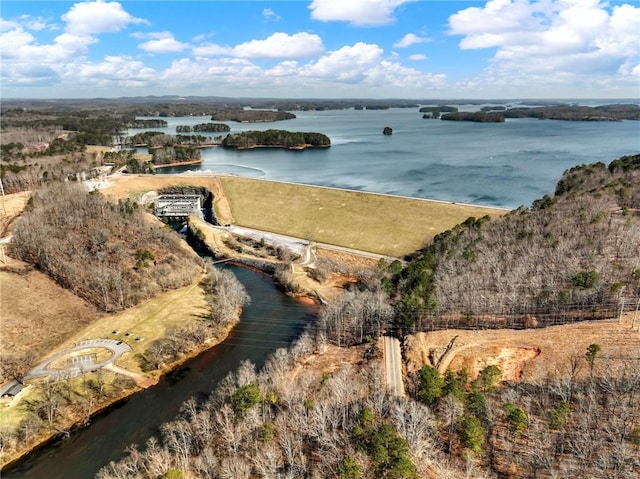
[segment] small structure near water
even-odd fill
[[[24,387],[22,383],[16,379],[13,379],[0,387],[0,397],[13,397],[17,395]]]
[[[202,197],[198,194],[168,194],[158,196],[155,201],[154,214],[159,217],[173,219],[179,219],[186,218],[192,214],[196,214],[201,217],[203,216],[202,209]]]

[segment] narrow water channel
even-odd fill
[[[122,456],[126,448],[134,443],[143,448],[147,438],[155,434],[159,425],[174,418],[183,402],[190,397],[206,397],[228,373],[237,369],[242,360],[248,359],[260,367],[269,354],[281,347],[285,347],[303,331],[305,325],[315,316],[315,308],[300,303],[282,294],[268,277],[240,267],[228,266],[244,285],[253,300],[244,310],[239,324],[224,342],[193,359],[152,387],[132,397],[121,406],[93,419],[91,426],[73,433],[68,439],[46,447],[33,453],[9,470],[1,473],[4,479],[91,479],[101,467]]]

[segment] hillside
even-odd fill
[[[555,194],[535,201],[530,208],[522,207],[500,218],[470,218],[458,226],[435,237],[431,243],[410,258],[410,263],[393,277],[399,315],[396,325],[401,328],[416,327],[421,330],[446,327],[531,326],[613,315],[622,297],[631,302],[640,295],[640,155],[620,158],[607,166],[602,163],[575,167],[565,173],[559,182]]]
[[[16,221],[11,254],[45,272],[61,285],[105,311],[122,310],[165,291],[190,284],[200,271],[200,260],[194,253],[184,248],[176,234],[154,219],[148,217],[136,203],[128,200],[112,204],[98,193],[88,193],[82,185],[66,184],[55,184],[33,194],[26,212]]]

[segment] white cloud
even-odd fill
[[[233,56],[233,48],[219,45],[215,44],[204,44],[199,46],[192,49],[193,54],[197,56],[204,57],[227,56]]]
[[[414,92],[424,89],[440,88],[446,84],[446,75],[425,73],[412,68],[406,67],[395,61],[391,61],[383,57],[383,50],[377,45],[360,42],[350,46],[346,46],[329,53],[317,61],[301,67],[300,77],[321,79],[330,83],[341,84],[359,84],[365,88],[400,92],[408,88]]]
[[[301,73],[302,76],[310,76],[349,82],[362,80],[366,76],[366,72],[381,61],[383,50],[377,45],[359,42],[352,46],[345,46],[336,51],[330,52],[316,62],[303,67]]]
[[[91,44],[98,42],[98,33],[117,32],[130,24],[147,23],[124,11],[119,3],[98,0],[94,2],[76,3],[61,18],[66,22],[63,33],[56,36],[51,43],[41,43],[24,28],[30,28],[36,31],[44,28],[53,29],[58,28],[40,18],[22,16],[15,22],[2,22],[2,27],[6,29],[0,36],[0,57],[2,61],[3,87],[18,85],[39,84],[46,78],[51,82],[58,82],[62,85],[68,85],[81,79],[80,73],[91,71],[91,64],[87,62],[85,57]],[[113,67],[116,56],[104,61]],[[121,69],[124,79],[126,72]],[[68,88],[73,91],[73,85]]]
[[[21,26],[18,22],[8,20],[1,18],[0,19],[0,32],[2,32],[10,30],[17,28]]]
[[[273,21],[277,22],[282,18],[276,14],[271,8],[265,8],[262,13],[263,17],[266,21]]]
[[[22,27],[16,27],[0,34],[0,56],[4,59],[18,56],[21,49],[29,46],[34,40],[33,35],[23,30]]]
[[[290,35],[284,33],[278,32],[263,40],[253,40],[239,45],[234,48],[234,52],[236,56],[244,58],[305,58],[314,56],[322,52],[324,47],[321,38],[317,35],[303,32]]]
[[[613,81],[632,82],[637,80],[633,73],[640,53],[640,8],[627,4],[611,8],[598,0],[549,0],[532,2],[523,0],[491,0],[483,7],[474,7],[461,10],[449,18],[449,33],[464,36],[460,42],[461,49],[495,48],[496,52],[483,78],[484,82],[494,81],[500,84],[510,84],[514,81],[524,85],[549,85],[557,83],[578,87],[590,84],[610,85]]]
[[[103,0],[97,0],[93,2],[76,3],[71,8],[62,18],[66,23],[65,29],[68,33],[80,36],[87,35],[94,35],[109,32],[116,32],[122,30],[130,24],[134,24],[149,23],[145,20],[138,18],[132,16],[122,8],[121,4],[116,2],[106,2]]]
[[[282,58],[307,58],[316,56],[322,52],[324,48],[321,38],[317,35],[303,32],[290,35],[281,32],[277,32],[262,40],[253,40],[231,47],[209,44],[202,45],[193,49],[194,54],[200,56],[229,56],[241,58],[269,58],[273,59]]]
[[[313,19],[321,21],[345,21],[357,26],[375,26],[388,24],[393,22],[395,9],[404,4],[412,2],[417,0],[314,0],[309,7]]]
[[[30,30],[37,31],[46,30],[44,29],[53,30],[58,29],[57,25],[42,17],[33,17],[29,15],[23,15],[19,17],[20,24],[26,28]]]
[[[422,61],[427,59],[427,56],[423,54],[413,54],[408,56],[408,58],[413,61]]]
[[[137,46],[141,49],[149,53],[173,53],[183,51],[190,46],[186,43],[181,42],[175,39],[173,35],[169,32],[154,32],[146,34],[146,36],[151,39]]]
[[[397,42],[392,45],[396,48],[405,48],[417,44],[425,43],[431,41],[428,37],[422,37],[418,36],[413,33],[407,33],[401,40]]]
[[[103,62],[95,63],[86,63],[79,65],[74,70],[74,75],[80,85],[94,86],[97,88],[120,87],[135,87],[148,86],[154,82],[157,77],[157,73],[154,69],[147,67],[141,62],[125,56],[106,56]]]
[[[162,84],[168,88],[188,88],[193,92],[208,93],[206,85],[215,84],[218,92],[231,95],[308,96],[311,90],[317,95],[340,95],[361,96],[374,95],[419,96],[425,91],[444,87],[448,81],[445,75],[424,73],[416,69],[403,66],[399,62],[386,59],[383,50],[376,44],[356,43],[325,54],[320,58],[304,63],[294,60],[286,60],[267,67],[258,65],[246,58],[219,58],[199,57],[194,59],[186,58],[174,61],[170,67],[160,73],[159,77]]]

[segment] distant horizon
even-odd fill
[[[287,97],[265,96],[235,96],[201,95],[183,95],[175,94],[155,95],[145,95],[80,97],[0,97],[0,99],[10,101],[92,101],[101,100],[156,99],[191,100],[203,99],[232,100],[293,101],[316,101],[320,102],[331,101],[341,102],[360,101],[382,102],[386,101],[393,102],[430,102],[451,101],[460,102],[464,101],[498,103],[517,101],[523,102],[528,101],[550,102],[601,101],[622,101],[640,104],[640,97],[501,97],[435,97],[431,98],[393,97]]]
[[[31,99],[82,99],[172,95],[183,96],[220,96],[228,98],[398,99],[403,98],[597,99],[640,98],[640,7],[636,0],[342,0],[161,1],[99,0],[14,1],[3,1],[0,19],[0,98]]]

